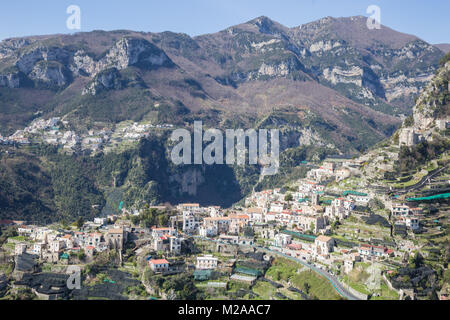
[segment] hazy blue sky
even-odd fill
[[[289,27],[295,26],[327,16],[338,17],[360,15],[368,16],[366,10],[369,5],[378,5],[381,9],[381,23],[399,31],[416,35],[431,43],[450,42],[450,1],[446,0],[125,0],[17,0],[7,1],[3,0],[0,6],[0,39],[19,36],[60,33],[72,33],[66,27],[67,14],[66,10],[69,5],[78,5],[81,9],[81,31],[125,29],[156,32],[165,31],[183,32],[192,35],[216,32],[233,25],[241,23],[262,15],[267,16]]]

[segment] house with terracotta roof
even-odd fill
[[[167,227],[165,228],[152,228],[152,237],[154,238],[161,237],[167,235],[176,235],[177,233],[176,229]]]
[[[358,250],[361,256],[368,258],[373,258],[371,257],[377,258],[382,257],[386,257],[390,256],[394,254],[394,251],[385,247],[366,244],[361,244]]]
[[[95,248],[94,246],[86,246],[85,248],[85,252],[88,257],[92,257],[94,256]]]
[[[0,220],[0,226],[4,226],[3,227],[7,226],[11,226],[15,225],[15,222],[12,220]]]
[[[249,218],[252,223],[260,222],[263,222],[264,218],[264,210],[263,208],[255,207],[251,207],[253,208],[249,208],[246,210],[246,214],[250,217]]]
[[[151,259],[148,263],[151,270],[156,273],[161,273],[169,271],[169,261],[168,261],[165,259]]]
[[[169,252],[175,254],[179,254],[181,251],[181,244],[182,240],[179,236],[175,236],[167,234],[162,236],[153,238],[153,249],[156,251],[160,251]]]
[[[249,225],[249,217],[250,216],[241,214],[239,215],[232,215],[228,216],[230,222],[229,226],[228,233],[235,234],[239,234],[242,230],[244,228]]]
[[[323,255],[327,255],[333,251],[334,247],[334,241],[335,240],[330,237],[322,235],[319,235],[315,240],[315,250],[317,254]]]

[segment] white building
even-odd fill
[[[199,235],[202,237],[213,237],[217,235],[218,235],[218,231],[217,226],[213,225],[209,225],[211,226],[201,226],[199,229]]]
[[[197,258],[196,268],[200,270],[213,270],[217,268],[218,262],[218,258],[214,257],[211,255],[207,255],[198,257]]]
[[[189,233],[193,233],[197,230],[198,226],[198,222],[196,217],[194,213],[190,211],[183,211],[183,232]]]
[[[65,244],[63,240],[52,240],[54,241],[50,241],[49,246],[49,250],[54,253],[58,252],[64,248],[64,244]]]
[[[107,221],[107,219],[105,218],[94,218],[94,223],[99,225],[101,226],[106,225]]]
[[[272,202],[270,208],[270,212],[281,213],[285,208],[284,204],[280,202]]]
[[[43,252],[45,247],[45,243],[35,243],[33,246],[32,252],[37,255],[41,256],[41,255]]]
[[[391,212],[393,216],[407,216],[409,213],[409,207],[405,205],[393,205],[392,208]]]
[[[264,221],[264,210],[263,208],[259,208],[255,207],[253,208],[249,208],[246,210],[246,214],[249,216],[249,220],[253,223],[260,223]]]
[[[165,259],[154,259],[149,261],[149,265],[151,270],[158,273],[160,272],[164,272],[169,270],[169,262]]]
[[[280,234],[275,235],[274,240],[275,240],[274,243],[275,246],[284,248],[292,242],[292,237],[289,235],[280,233]]]

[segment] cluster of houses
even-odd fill
[[[372,261],[395,256],[395,250],[382,246],[376,246],[368,244],[360,244],[359,246],[352,248],[336,247],[336,241],[331,237],[323,235],[313,236],[306,241],[285,233],[280,233],[275,236],[274,244],[270,249],[278,251],[290,256],[309,262],[315,262],[329,267],[334,264],[342,265],[344,273],[349,273],[353,268],[356,262],[363,261]]]
[[[406,205],[402,204],[398,204],[396,205],[392,205],[391,214],[396,225],[403,225],[412,230],[416,230],[420,229],[420,221],[423,216],[423,209],[418,207],[410,207]]]
[[[122,250],[127,240],[128,231],[125,227],[109,224],[108,226],[106,218],[96,218],[94,221],[85,225],[95,226],[98,228],[84,231],[73,232],[73,231],[51,229],[47,227],[20,224],[17,228],[18,236],[23,236],[28,241],[15,240],[15,255],[30,254],[34,255],[43,261],[54,263],[67,261],[70,253],[77,253],[84,252],[87,258],[92,258],[96,252],[101,252],[109,250]]]
[[[307,178],[298,181],[296,190],[287,191],[280,188],[253,193],[245,199],[245,207],[228,210],[223,210],[218,207],[202,207],[198,204],[192,203],[180,204],[177,208],[182,221],[182,232],[188,236],[197,235],[203,238],[211,238],[220,243],[235,244],[254,244],[253,236],[257,235],[267,245],[273,249],[306,261],[313,261],[329,266],[337,262],[342,264],[345,272],[350,272],[357,261],[371,261],[390,257],[400,254],[391,248],[369,244],[357,244],[351,248],[337,247],[334,239],[329,236],[332,222],[345,219],[352,215],[370,215],[370,213],[357,211],[361,208],[367,208],[374,195],[353,191],[346,191],[342,195],[325,203],[319,200],[324,193],[326,181],[341,180],[351,175],[362,164],[355,160],[346,159],[346,165],[337,169],[334,162],[325,163],[318,168],[309,171]],[[413,208],[403,205],[392,204],[392,215],[396,223],[403,223],[411,230],[419,229],[421,208]],[[197,269],[202,270],[216,265],[216,258],[210,256],[200,257],[197,263]],[[310,238],[305,240],[285,232],[287,230],[304,236],[309,234]],[[285,196],[289,193],[290,197]]]
[[[185,238],[181,237],[176,228],[168,227],[166,228],[153,228],[151,233],[153,250],[159,252],[172,253],[170,254],[176,255],[181,253],[181,245]]]
[[[173,124],[159,124],[155,125],[148,123],[142,124],[136,123],[114,132],[106,128],[99,130],[89,130],[87,133],[79,134],[73,131],[61,129],[61,127],[69,125],[68,121],[62,120],[58,117],[47,119],[40,118],[35,120],[27,127],[22,130],[18,130],[12,135],[8,137],[2,137],[0,134],[0,144],[29,144],[32,142],[43,142],[50,145],[61,146],[67,151],[86,150],[97,151],[110,144],[120,143],[124,140],[138,140],[143,137],[148,136],[150,129],[159,128],[166,129],[173,128]]]

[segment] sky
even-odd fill
[[[24,36],[61,33],[73,33],[77,31],[108,30],[126,29],[138,31],[153,32],[169,31],[186,33],[192,36],[216,32],[237,24],[245,22],[264,15],[288,27],[293,27],[319,19],[326,16],[343,17],[360,15],[369,16],[366,9],[371,5],[377,5],[381,11],[381,23],[395,30],[415,35],[430,43],[450,43],[450,1],[446,0],[68,0],[13,0],[0,3],[0,39]],[[71,30],[67,28],[66,22],[70,15],[66,12],[69,5],[76,5],[81,9],[80,30]]]

